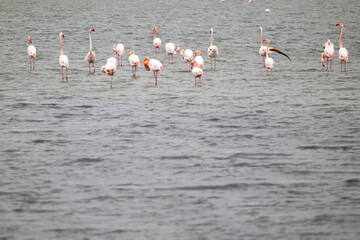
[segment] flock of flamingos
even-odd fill
[[[195,86],[197,86],[196,78],[199,78],[200,87],[201,85],[201,78],[203,74],[204,62],[200,51],[193,52],[191,49],[182,49],[180,55],[186,62],[186,70],[191,71],[195,79]],[[287,57],[291,62],[291,59],[283,52],[276,48],[270,47],[270,39],[263,39],[262,32],[262,27],[260,27],[261,36],[259,53],[263,58],[263,63],[267,70],[267,75],[269,75],[269,68],[271,71],[271,76],[275,64],[274,60],[268,56],[272,52],[277,52]],[[111,76],[111,89],[114,75],[118,66],[122,66],[122,57],[124,53],[124,45],[120,43],[113,46],[113,51],[118,55],[118,60],[113,57],[108,58],[106,65],[101,67],[101,71]],[[144,68],[148,71],[153,71],[155,82],[155,86],[157,86],[157,75],[159,71],[164,71],[162,64],[159,60],[146,57],[143,61]],[[60,32],[60,49],[61,53],[59,59],[59,63],[61,67],[62,75],[62,82],[64,82],[64,66],[65,68],[66,82],[68,82],[68,74],[69,61],[67,56],[63,54],[63,47],[62,38],[64,38],[64,34]],[[329,60],[330,58],[330,70],[332,66],[332,62],[335,53],[334,44],[329,41],[323,45],[324,51],[322,54],[321,63],[325,67],[324,59],[327,58],[327,70]],[[343,24],[339,23],[336,25],[341,27],[340,40],[339,45],[340,47],[338,55],[341,63],[341,71],[343,71],[342,63],[344,62],[344,71],[346,71],[346,63],[348,59],[348,51],[342,45]],[[213,43],[213,29],[210,29],[211,41],[207,53],[211,60],[211,69],[213,69],[213,58],[214,60],[214,69],[216,69],[216,58],[219,54],[218,48]],[[95,73],[95,69],[94,65],[95,59],[95,54],[92,50],[91,32],[95,32],[94,28],[89,30],[90,49],[84,60],[88,61],[89,65],[89,74]],[[36,49],[32,43],[31,37],[28,35],[28,55],[30,59],[30,70],[35,70],[35,65]],[[173,57],[180,49],[179,45],[172,43],[167,43],[165,47],[169,64],[173,63]],[[130,51],[128,61],[132,67],[132,72],[134,78],[136,75],[136,69],[140,64],[139,58],[134,51]],[[157,30],[154,26],[153,31],[154,35],[153,44],[155,48],[155,53],[160,53],[161,45],[161,40],[157,36]],[[263,46],[263,42],[267,42],[267,46]],[[92,65],[93,71],[90,70]]]

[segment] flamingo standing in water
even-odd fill
[[[334,55],[335,51],[334,46],[334,44],[329,41],[331,40],[329,40],[323,45],[325,57],[327,58],[327,70],[328,68],[328,60],[330,57],[330,70],[332,67],[332,62]]]
[[[197,68],[197,64],[198,64],[196,60],[195,60],[190,63],[194,66],[192,70],[192,73],[195,78],[195,87],[196,85],[196,78],[198,77],[200,80],[200,88],[202,84],[201,82],[201,78],[203,74],[203,72],[202,68],[198,67]]]
[[[124,51],[124,45],[120,43],[116,45],[114,43],[113,47],[113,51],[118,55],[118,66],[122,66],[122,58]],[[121,63],[120,65],[119,57],[120,55],[121,57]]]
[[[348,52],[342,45],[342,40],[343,28],[343,24],[339,23],[335,26],[341,26],[340,40],[339,47],[340,47],[339,52],[339,58],[341,62],[341,72],[342,70],[342,63],[344,60],[344,71],[346,71],[346,63],[348,59]]]
[[[211,69],[213,68],[212,64],[212,60],[214,57],[215,62],[214,69],[216,69],[216,58],[218,55],[219,54],[218,49],[214,44],[213,46],[213,30],[211,27],[210,31],[211,35],[211,40],[210,47],[208,49],[208,56],[210,57],[211,61]]]
[[[191,71],[190,70],[190,63],[189,66],[189,70],[188,70],[187,63],[192,61],[193,55],[193,51],[190,49],[182,49],[180,54],[182,58],[186,60],[186,71]]]
[[[111,83],[110,88],[112,88],[113,76],[115,74],[116,70],[116,59],[113,57],[112,57],[108,59],[106,65],[101,67],[101,71],[108,74],[110,77],[111,75]]]
[[[61,54],[59,58],[59,63],[61,67],[62,73],[62,82],[64,82],[63,66],[64,67],[66,68],[66,82],[68,82],[68,73],[67,75],[68,71],[69,61],[67,56],[63,54],[63,47],[62,38],[64,38],[64,34],[62,32],[58,35],[60,35],[60,40]]]
[[[173,55],[175,55],[180,49],[179,45],[175,45],[174,43],[167,43],[165,47],[166,51],[166,52],[168,55],[168,61],[170,65],[170,55],[172,56],[172,60],[171,62],[173,65]]]
[[[139,57],[136,55],[134,51],[131,51],[129,54],[129,62],[132,67],[133,78],[134,77],[136,76],[136,67],[140,65],[139,61]]]
[[[95,59],[95,54],[96,53],[92,52],[92,47],[91,32],[95,32],[95,30],[94,29],[90,29],[89,32],[90,45],[90,49],[85,59],[85,60],[89,62],[89,74],[91,73],[90,66],[91,62],[92,63],[93,71],[93,73],[95,73],[95,69],[94,65]]]
[[[157,86],[157,75],[158,71],[164,71],[163,68],[163,67],[160,61],[156,59],[151,59],[151,60],[147,57],[145,58],[144,58],[143,62],[145,70],[150,71],[150,70],[153,71],[155,79],[155,86]]]
[[[154,25],[153,31],[154,35],[153,44],[155,47],[155,53],[157,53],[157,49],[159,49],[159,53],[160,53],[161,43],[161,39],[156,36],[157,33],[157,29]]]
[[[269,67],[271,70],[271,76],[272,74],[272,70],[274,67],[275,63],[273,59],[269,57],[269,50],[270,40],[266,39],[262,40],[265,41],[269,44],[267,46],[266,53],[265,66],[267,69],[267,75],[269,75],[268,72]],[[282,54],[285,56],[291,61],[291,59],[284,53],[280,51],[278,52]]]
[[[32,60],[30,59],[33,59],[33,70],[35,70],[35,64],[36,50],[35,46],[31,45],[32,41],[30,36],[28,36],[28,49],[27,47],[28,54],[30,61],[30,71],[32,68]]]

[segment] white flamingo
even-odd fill
[[[60,40],[61,54],[59,58],[59,63],[61,67],[62,73],[62,83],[64,80],[63,67],[67,68],[66,69],[66,82],[68,82],[68,73],[69,61],[67,56],[63,54],[63,47],[62,38],[64,38],[65,37],[63,33],[61,31],[60,36]]]
[[[346,63],[348,59],[348,52],[342,45],[342,40],[343,28],[343,24],[339,23],[338,22],[337,26],[341,26],[340,40],[339,47],[340,47],[339,52],[339,58],[341,62],[341,71],[343,71],[342,68],[342,63],[344,60],[344,71],[346,71]]]
[[[173,63],[173,55],[175,55],[180,49],[179,45],[176,44],[176,45],[173,43],[167,43],[165,47],[166,51],[166,52],[168,55],[168,61],[170,65],[170,55],[172,56],[172,60],[171,63]]]
[[[111,75],[111,83],[110,88],[112,88],[113,77],[116,71],[116,59],[112,57],[108,59],[106,65],[101,67],[101,71],[108,74],[110,77]]]
[[[190,63],[192,61],[193,55],[193,51],[190,49],[182,49],[180,54],[183,59],[185,59],[186,63],[186,71],[190,71],[190,67],[191,67],[189,63],[189,70],[187,66],[188,62]]]
[[[134,77],[136,76],[136,67],[140,65],[139,61],[140,61],[138,56],[136,55],[134,51],[131,51],[129,54],[129,62],[132,67],[133,78]]]
[[[328,61],[330,57],[330,70],[332,67],[332,62],[334,55],[335,51],[334,46],[334,44],[329,40],[323,45],[325,57],[327,58],[327,70],[328,68]]]
[[[267,75],[269,75],[268,72],[269,67],[271,70],[271,76],[272,74],[272,70],[274,67],[275,63],[273,59],[269,57],[269,50],[270,40],[266,39],[262,40],[265,41],[269,44],[267,45],[266,54],[265,65],[267,69]]]
[[[204,66],[204,61],[201,55],[201,51],[196,51],[195,53],[195,57],[193,62],[195,61],[199,66],[202,70]],[[191,64],[192,66],[194,65],[192,64]]]
[[[144,58],[143,62],[145,70],[150,71],[150,70],[153,71],[155,80],[155,86],[157,86],[157,75],[158,71],[164,71],[163,68],[163,67],[160,61],[156,59],[153,59],[149,60],[151,59],[147,57],[145,58]]]
[[[202,68],[198,67],[197,66],[198,62],[197,64],[197,60],[196,62],[195,60],[190,63],[194,66],[192,70],[192,73],[195,78],[195,87],[196,85],[196,79],[199,78],[200,82],[200,88],[202,84],[201,82],[201,78],[203,74],[203,72]]]
[[[33,70],[35,70],[35,64],[36,50],[35,46],[31,45],[32,41],[30,36],[28,36],[28,46],[27,50],[30,61],[30,70],[32,70],[32,58],[33,60]]]
[[[213,68],[212,61],[213,57],[215,61],[214,69],[216,69],[216,58],[219,54],[218,48],[214,45],[213,44],[213,30],[211,27],[210,31],[211,35],[211,39],[210,46],[208,49],[208,56],[210,57],[211,61],[211,69]]]
[[[94,65],[95,59],[95,54],[96,53],[92,52],[92,47],[91,32],[95,32],[95,30],[94,29],[90,29],[89,32],[90,45],[90,49],[85,59],[85,60],[89,62],[89,74],[91,73],[90,66],[91,62],[92,63],[93,71],[93,73],[95,73],[95,69]]]
[[[113,51],[118,55],[118,66],[122,66],[122,58],[124,51],[124,45],[120,43],[119,42],[116,46],[114,43],[113,47]],[[121,56],[121,64],[120,61],[119,56]]]
[[[159,49],[159,53],[160,53],[161,43],[161,39],[157,37],[157,29],[154,25],[153,31],[154,35],[153,44],[155,47],[155,53],[157,53],[157,49]]]

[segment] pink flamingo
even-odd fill
[[[85,59],[85,60],[89,62],[89,74],[91,73],[90,66],[91,62],[92,63],[93,71],[93,73],[95,73],[95,69],[94,65],[95,59],[95,54],[96,53],[92,52],[92,47],[91,32],[95,32],[95,30],[94,29],[90,29],[89,32],[90,45],[90,49]]]
[[[62,73],[62,82],[64,82],[63,66],[64,67],[66,68],[66,82],[68,82],[68,71],[69,61],[67,56],[63,54],[63,47],[62,38],[64,38],[64,35],[61,31],[60,36],[60,40],[61,54],[59,58],[59,63],[61,67]]]
[[[152,59],[150,60],[147,56],[143,61],[144,66],[145,70],[150,71],[150,70],[153,71],[155,79],[155,86],[157,86],[157,75],[158,71],[162,71],[163,73],[163,67],[160,61],[156,59]]]
[[[32,44],[31,46],[32,41],[30,36],[28,36],[28,48],[27,48],[29,59],[30,57],[30,71],[32,68],[32,63],[31,59],[33,59],[33,70],[35,70],[35,61],[36,53],[36,49]]]

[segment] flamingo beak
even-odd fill
[[[280,50],[275,48],[270,48],[270,51],[274,51],[283,55],[289,59],[291,61],[290,57]]]

